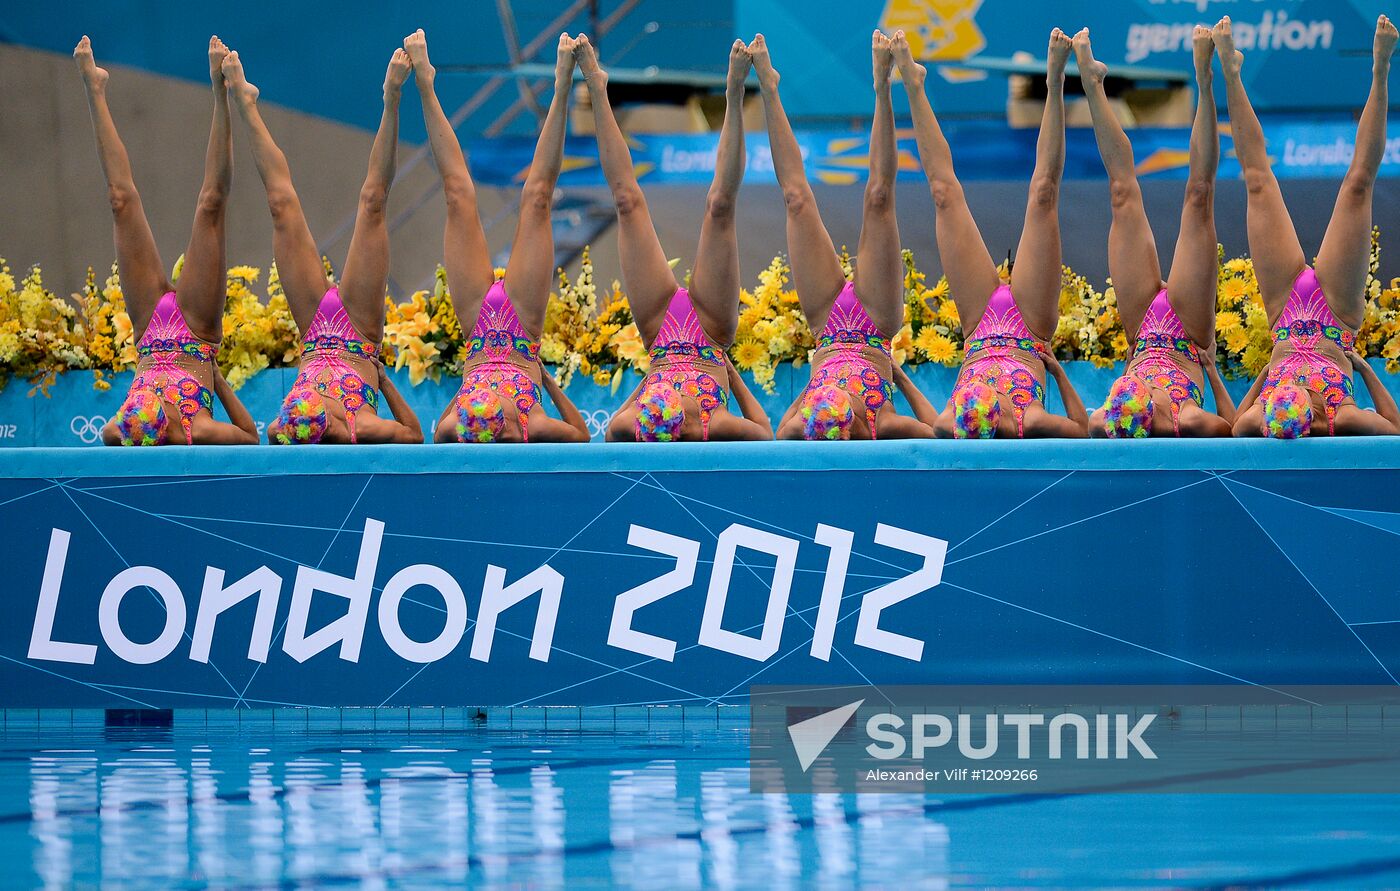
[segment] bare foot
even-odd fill
[[[96,66],[94,56],[89,39],[85,34],[74,49],[73,56],[88,90],[92,92],[103,92],[110,74],[104,69]]]
[[[896,31],[891,40],[891,48],[895,63],[905,84],[922,87],[926,77],[926,70],[925,66],[915,61],[905,33],[902,29]]]
[[[393,53],[387,69],[384,87],[386,93],[399,94],[413,68],[411,60],[407,52],[402,48],[397,48]]]
[[[1215,49],[1210,28],[1202,25],[1196,25],[1192,36],[1193,60],[1198,81],[1208,80],[1211,76],[1211,58]]]
[[[762,91],[769,93],[776,91],[781,77],[772,64],[769,52],[763,35],[759,32],[748,45],[748,51]]]
[[[1242,67],[1243,55],[1234,47],[1231,18],[1227,15],[1223,17],[1212,29],[1212,38],[1221,60],[1222,68],[1226,73],[1238,73]]]
[[[581,73],[590,87],[605,88],[608,80],[607,75],[600,66],[595,48],[586,34],[580,34],[574,44],[574,57]]]
[[[1377,66],[1388,66],[1391,57],[1395,50],[1400,33],[1395,26],[1387,16],[1382,15],[1378,18],[1373,50],[1374,59]]]
[[[889,85],[893,64],[893,56],[890,38],[877,28],[872,34],[872,56],[874,80],[876,87]]]
[[[222,64],[229,51],[219,36],[215,35],[210,38],[208,53],[211,82],[215,90],[223,90],[225,86],[225,80],[222,68]]]
[[[1096,60],[1093,55],[1089,29],[1085,27],[1072,37],[1072,44],[1080,74],[1081,80],[1085,83],[1102,83],[1107,74],[1107,66],[1103,63]]]
[[[247,81],[238,51],[229,51],[223,62],[223,73],[226,81],[238,102],[245,105],[251,105],[256,102],[259,95],[258,89]]]
[[[574,55],[577,41],[566,33],[561,33],[558,45],[556,67],[556,84],[567,83],[572,80],[573,72],[576,63]]]
[[[726,84],[727,92],[742,92],[752,62],[746,45],[742,40],[736,39],[731,47]]]
[[[1057,26],[1051,31],[1048,49],[1047,75],[1052,79],[1062,78],[1072,46],[1070,38]]]
[[[420,84],[431,84],[435,76],[435,68],[430,62],[427,49],[425,32],[421,28],[404,38],[403,47],[409,57],[415,79]]]

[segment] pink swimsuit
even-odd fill
[[[702,429],[702,440],[708,440],[708,423],[715,409],[728,406],[728,394],[723,383],[698,363],[704,363],[725,368],[723,353],[713,344],[705,333],[686,288],[680,286],[672,296],[656,338],[650,349],[651,370],[643,384],[643,391],[662,383],[672,385],[682,396],[696,400]]]
[[[894,399],[894,386],[867,357],[861,348],[874,348],[887,356],[891,354],[890,339],[881,333],[858,298],[853,283],[847,282],[837,297],[817,342],[816,350],[831,349],[813,373],[806,389],[807,393],[821,386],[835,386],[843,390],[857,389],[864,409],[871,440],[877,439],[876,417],[880,409]]]
[[[1044,387],[1017,352],[1036,356],[1048,350],[1048,345],[1034,337],[1024,322],[1009,285],[1003,284],[992,294],[971,338],[966,341],[964,363],[957,382],[959,387],[972,380],[982,381],[1010,399],[1017,422],[1018,436],[1024,436],[1024,414],[1030,404],[1044,401]]]
[[[192,420],[201,410],[212,412],[213,398],[211,391],[197,380],[178,360],[182,355],[212,365],[218,351],[218,345],[202,340],[192,333],[179,307],[175,292],[171,291],[161,297],[136,348],[140,357],[137,375],[131,386],[131,390],[150,389],[158,398],[177,407],[187,444],[192,444]]]
[[[1330,340],[1344,351],[1353,350],[1356,335],[1333,314],[1312,267],[1305,267],[1296,280],[1274,330],[1275,344],[1288,342],[1294,349],[1280,358],[1268,369],[1259,397],[1263,403],[1280,383],[1289,382],[1322,396],[1328,421],[1329,434],[1335,433],[1335,416],[1338,408],[1354,395],[1352,378],[1333,359],[1319,351],[1320,340]]]
[[[1199,384],[1182,370],[1182,362],[1201,366],[1201,356],[1169,302],[1167,291],[1164,287],[1154,298],[1139,328],[1137,341],[1126,373],[1138,378],[1151,388],[1158,388],[1166,392],[1170,400],[1174,430],[1179,434],[1179,417],[1182,406],[1189,401],[1201,406],[1204,402],[1204,395]]]
[[[352,324],[336,287],[331,287],[325,293],[303,338],[302,359],[289,398],[294,398],[298,389],[314,389],[323,396],[338,400],[343,407],[352,443],[356,441],[356,413],[366,405],[375,410],[378,404],[378,392],[355,369],[349,360],[356,359],[372,363],[378,353],[378,347],[359,334]]]
[[[526,373],[521,363],[531,366],[538,364],[540,343],[526,333],[508,295],[503,281],[497,281],[488,289],[466,345],[465,368],[458,396],[477,388],[489,389],[503,399],[511,401],[516,406],[523,441],[529,443],[528,426],[530,412],[540,403],[542,394],[539,385]]]

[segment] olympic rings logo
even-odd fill
[[[610,411],[601,409],[588,412],[581,412],[587,429],[591,437],[596,437],[605,434],[613,415]]]
[[[103,415],[83,416],[79,415],[74,417],[70,423],[70,431],[86,444],[94,444],[101,439],[102,429],[108,419]]]

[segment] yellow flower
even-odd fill
[[[1242,362],[1249,376],[1256,376],[1266,367],[1271,350],[1257,344],[1251,344],[1244,352]]]
[[[938,304],[937,315],[940,322],[951,327],[956,326],[960,324],[957,307],[953,300],[950,298],[944,299]]]
[[[415,386],[434,373],[434,367],[438,358],[438,351],[435,345],[416,338],[408,340],[400,346],[395,364],[396,368],[408,367],[410,374],[410,383]]]
[[[540,359],[549,364],[559,364],[565,359],[566,349],[562,341],[554,333],[547,333],[541,338]]]
[[[943,364],[949,364],[954,358],[957,352],[952,342],[934,328],[930,326],[924,328],[914,340],[914,347],[931,362]]]
[[[1234,331],[1241,330],[1241,326],[1243,321],[1239,313],[1232,311],[1222,311],[1217,313],[1216,320],[1217,330],[1223,333],[1227,334]]]
[[[1219,286],[1219,294],[1222,299],[1230,301],[1238,301],[1249,293],[1249,284],[1245,279],[1237,277],[1230,277],[1223,280]]]
[[[732,352],[734,364],[741,369],[748,370],[767,360],[768,351],[763,344],[751,339],[736,341],[733,347]]]
[[[1113,358],[1116,359],[1126,358],[1128,352],[1129,346],[1128,340],[1125,332],[1121,328],[1115,332],[1112,340]]]
[[[644,356],[646,352],[642,339],[635,324],[631,323],[619,329],[609,340],[609,344],[615,351],[619,359],[625,362],[635,362]]]

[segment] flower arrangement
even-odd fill
[[[134,338],[115,265],[100,287],[90,268],[83,291],[68,301],[45,289],[38,265],[18,281],[0,258],[0,387],[16,375],[44,394],[60,371],[92,369],[95,388],[109,388],[108,373],[133,368],[136,361]],[[628,372],[645,373],[649,360],[622,287],[615,281],[600,291],[589,251],[584,250],[577,275],[571,280],[562,269],[548,303],[540,354],[564,387],[577,373],[617,390]],[[295,365],[301,341],[274,265],[269,267],[265,292],[257,292],[263,271],[253,266],[235,266],[228,271],[228,298],[219,363],[234,389],[262,369]],[[754,289],[741,289],[738,328],[730,355],[737,367],[752,373],[759,387],[774,393],[777,366],[806,363],[815,344],[793,288],[788,260],[780,254],[760,273]],[[444,270],[439,265],[432,290],[420,290],[401,302],[387,297],[383,361],[408,372],[412,384],[461,374],[464,336],[452,304]],[[1226,378],[1253,378],[1266,366],[1272,347],[1272,335],[1250,258],[1225,258],[1222,250],[1217,289],[1218,360]],[[961,364],[964,332],[945,277],[931,284],[910,251],[904,250],[904,325],[892,340],[893,358],[900,364],[932,363],[955,367]],[[1101,290],[1066,266],[1062,273],[1059,324],[1053,338],[1054,353],[1063,360],[1086,360],[1104,368],[1127,359],[1130,346],[1121,324],[1111,281]],[[1384,285],[1379,278],[1379,231],[1373,230],[1364,322],[1357,339],[1358,353],[1385,358],[1388,371],[1400,373],[1400,277]],[[849,278],[852,260],[843,248],[841,264]],[[183,257],[171,274],[177,279]]]
[[[775,367],[783,362],[801,365],[816,343],[802,313],[795,290],[788,287],[791,271],[785,259],[779,255],[758,275],[758,286],[752,291],[741,289],[738,322],[735,341],[729,352],[736,368],[752,372],[758,385],[771,394],[775,389]]]
[[[36,266],[17,284],[7,263],[0,258],[0,388],[15,374],[26,378],[32,383],[31,396],[37,389],[45,394],[58,373],[69,368],[88,368],[93,364],[86,347],[86,336],[78,322],[75,307],[44,287],[40,268]]]
[[[451,302],[443,266],[436,269],[433,291],[416,291],[406,302],[398,303],[387,297],[383,347],[383,362],[396,368],[409,370],[411,384],[416,386],[425,379],[440,380],[445,371],[450,375],[462,373],[460,351],[463,341],[463,335]]]
[[[232,388],[237,389],[255,373],[269,367],[286,367],[294,364],[300,353],[301,336],[292,317],[286,296],[281,287],[277,269],[274,263],[268,270],[267,300],[263,300],[252,290],[262,273],[257,267],[235,266],[228,271],[228,299],[223,320],[223,338],[218,359],[221,370]]]

